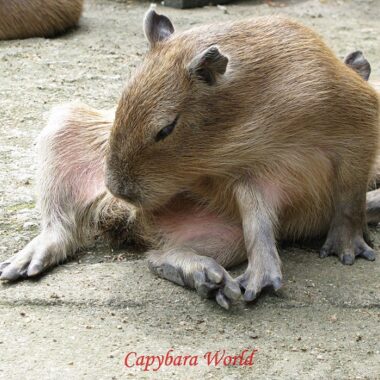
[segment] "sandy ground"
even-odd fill
[[[0,283],[0,378],[83,379],[155,378],[212,379],[380,379],[380,259],[373,263],[359,260],[351,267],[342,266],[335,258],[319,259],[317,249],[288,248],[280,251],[284,265],[285,287],[275,295],[266,293],[253,305],[239,304],[230,312],[224,311],[213,302],[202,300],[195,293],[154,277],[147,269],[144,257],[127,251],[113,252],[107,247],[99,246],[87,251],[76,260],[61,266],[40,279],[12,284]],[[93,106],[105,108],[115,105],[124,83],[140,60],[146,46],[141,28],[142,18],[148,3],[100,1],[87,1],[80,29],[54,40],[36,39],[0,43],[0,241],[0,261],[22,248],[38,231],[39,212],[34,209],[34,191],[35,155],[33,141],[43,126],[47,112],[54,104],[79,99]],[[221,21],[266,14],[288,14],[315,28],[341,57],[355,49],[363,50],[372,64],[372,77],[380,79],[380,1],[310,0],[282,2],[286,7],[273,7],[262,1],[245,1],[227,5],[227,13],[215,7],[183,11],[165,9],[179,30],[216,20]],[[202,360],[197,367],[166,367],[155,373],[142,371],[138,368],[126,369],[123,364],[126,353],[132,351],[142,354],[164,354],[171,347],[176,354],[204,355],[207,351],[225,350],[233,355],[247,348],[257,348],[253,367],[207,367]],[[374,231],[378,251],[380,243],[380,232]]]

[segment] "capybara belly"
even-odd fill
[[[224,265],[228,262],[230,266],[238,264],[246,260],[246,255],[241,224],[233,221],[224,216],[210,210],[206,206],[188,197],[179,195],[157,214],[155,222],[164,245],[168,246],[185,247],[191,248],[206,256],[213,257],[219,264]]]

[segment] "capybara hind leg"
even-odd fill
[[[18,253],[0,264],[1,279],[11,281],[40,274],[45,269],[52,266],[65,259],[70,253],[72,247],[69,243],[59,239],[58,234],[52,234],[45,231],[41,233],[30,242]]]
[[[330,255],[337,255],[343,264],[350,265],[354,263],[356,257],[362,257],[371,261],[375,260],[375,253],[365,240],[367,233],[367,229],[365,216],[365,191],[359,184],[355,187],[351,187],[351,191],[341,191],[336,202],[335,214],[330,226],[326,241],[320,252],[320,257],[324,258]]]
[[[202,298],[215,298],[219,305],[226,309],[230,307],[231,302],[240,298],[241,292],[238,284],[223,267],[210,257],[200,255],[190,248],[184,247],[177,247],[166,250],[158,251],[151,251],[149,254],[149,267],[152,272],[159,276],[175,283],[179,285],[195,289]]]
[[[72,255],[80,248],[92,242],[97,232],[97,224],[108,222],[109,210],[114,210],[118,205],[117,201],[107,193],[104,185],[103,166],[105,150],[109,132],[112,122],[112,114],[96,111],[86,106],[74,103],[57,107],[53,109],[47,126],[43,129],[38,142],[39,161],[38,186],[38,201],[42,215],[41,233],[28,244],[25,248],[9,259],[0,264],[0,280],[16,280],[22,277],[34,276],[55,265],[65,260]],[[127,211],[125,217],[129,217]]]

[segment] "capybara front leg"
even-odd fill
[[[238,277],[237,279],[242,289],[244,289],[244,300],[249,301],[253,301],[263,288],[270,286],[277,290],[282,286],[282,281],[281,264],[277,249],[273,224],[275,217],[274,213],[265,202],[260,192],[256,191],[249,185],[240,185],[235,193],[241,216],[245,243],[248,257],[248,265],[245,273]]]

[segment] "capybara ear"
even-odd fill
[[[345,59],[344,58],[344,63],[350,67],[360,75],[363,79],[367,81],[369,78],[371,71],[371,67],[368,61],[365,57],[361,51],[356,51],[347,55]]]
[[[170,37],[174,32],[174,27],[169,18],[164,15],[160,15],[155,12],[155,10],[150,9],[146,14],[144,18],[143,28],[146,37],[152,48],[158,42],[163,41]]]
[[[212,85],[216,83],[217,77],[219,75],[223,75],[226,70],[228,62],[228,58],[222,54],[217,46],[212,46],[207,49],[198,55],[194,57],[188,66],[188,68],[190,75],[194,76],[203,81],[209,85]]]

